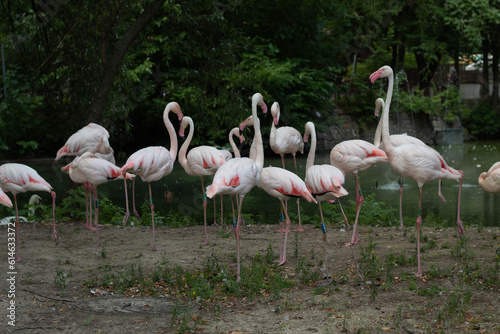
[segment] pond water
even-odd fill
[[[500,226],[500,195],[486,193],[479,186],[477,181],[480,173],[488,170],[493,163],[499,160],[500,143],[492,142],[474,142],[458,145],[434,146],[452,167],[463,170],[465,174],[463,185],[461,215],[465,226],[481,223],[487,226]],[[155,211],[165,216],[168,212],[190,216],[202,222],[202,196],[200,179],[186,174],[177,161],[173,172],[162,180],[152,183]],[[379,164],[359,174],[363,195],[374,194],[375,200],[383,202],[395,208],[394,222],[398,222],[399,191],[398,176],[392,170],[389,164]],[[423,186],[423,210],[424,220],[427,214],[432,213],[446,220],[451,225],[455,224],[457,207],[458,183],[447,179],[443,183],[443,193],[448,203],[443,205],[437,196],[438,186],[437,180]],[[264,223],[275,223],[280,210],[279,201],[258,188],[254,188],[244,199],[243,213],[252,214],[254,219]],[[60,171],[65,162],[55,162],[51,159],[33,161],[21,161],[37,170],[54,188],[58,195],[56,202],[60,203],[72,183],[68,176]],[[406,179],[405,184],[403,208],[404,218],[413,223],[418,211],[418,188],[414,180]],[[99,195],[108,196],[116,205],[125,206],[123,180],[118,180],[99,186]],[[147,184],[138,179],[136,183],[136,202],[139,208],[149,196]],[[341,200],[344,206],[354,205],[349,200],[355,200],[354,179],[353,175],[347,175],[345,187],[350,194]],[[301,206],[305,215],[316,215],[318,211],[317,205],[301,200]],[[299,176],[304,177],[305,171],[306,155],[298,154],[297,159]],[[224,218],[226,223],[230,223],[231,205],[228,196],[224,201]],[[266,156],[265,166],[281,166],[281,158],[274,156]],[[316,156],[316,164],[329,163],[329,152],[318,152]],[[207,210],[208,222],[213,222],[213,208],[210,200]],[[20,203],[27,203],[31,193],[17,195]],[[289,200],[289,211],[297,213],[295,200]],[[293,170],[293,158],[286,156],[287,169]],[[0,210],[0,218],[11,213],[3,206]],[[51,203],[49,194],[40,193],[45,203]],[[205,177],[205,187],[211,183],[211,178]],[[220,203],[217,199],[217,215],[220,216]],[[362,209],[360,223],[364,222]],[[129,198],[131,187],[129,181]],[[348,216],[352,222],[355,218]]]

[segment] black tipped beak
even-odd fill
[[[371,80],[369,78],[369,83],[368,84],[370,89],[373,85],[373,84]]]
[[[239,132],[240,137],[243,133],[243,132],[240,127]]]

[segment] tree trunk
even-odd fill
[[[112,52],[111,56],[105,65],[103,71],[104,71],[102,79],[99,85],[96,96],[90,107],[88,118],[88,122],[101,122],[109,94],[113,86],[114,80],[119,71],[120,65],[129,47],[137,36],[146,26],[160,9],[166,0],[156,0],[144,10],[144,11],[129,28],[118,43]]]
[[[422,53],[415,53],[417,63],[419,78],[419,88],[423,91],[425,96],[429,96],[430,94],[429,87],[436,70],[437,70],[441,58],[441,54],[436,55],[436,59],[428,61]]]
[[[495,32],[492,35],[492,40],[491,46],[493,58],[492,62],[493,86],[493,90],[491,96],[491,105],[497,115],[499,112],[499,97],[500,79],[500,75],[498,65],[499,67],[500,47],[500,43],[498,40],[498,36]]]
[[[480,90],[480,97],[482,100],[486,100],[490,96],[489,91],[489,66],[488,57],[490,49],[488,34],[482,34],[482,38],[483,38],[482,42],[483,64],[482,80]]]

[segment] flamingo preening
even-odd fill
[[[322,207],[322,201],[328,201],[337,200],[341,211],[344,217],[345,224],[348,224],[347,219],[341,206],[339,198],[349,194],[343,186],[345,179],[344,175],[341,170],[334,166],[329,164],[315,165],[314,163],[317,141],[314,123],[308,121],[305,126],[304,142],[308,142],[309,136],[311,137],[311,145],[306,164],[306,172],[305,183],[308,189],[317,201],[320,213],[321,221],[321,225],[323,233],[324,250],[325,272],[327,278],[328,278],[327,245],[327,233],[326,226],[324,222]]]
[[[160,146],[152,146],[141,149],[130,156],[124,165],[121,169],[122,175],[127,172],[131,172],[141,177],[144,182],[148,182],[149,194],[149,199],[152,219],[153,237],[153,244],[152,251],[161,250],[155,246],[155,239],[154,207],[151,188],[151,182],[157,181],[172,172],[175,159],[177,155],[178,143],[174,127],[169,119],[170,110],[178,116],[180,122],[183,116],[180,106],[177,102],[169,102],[163,111],[163,120],[169,134],[170,140],[170,150]],[[124,226],[130,215],[128,204],[128,198],[126,184],[126,179],[124,177],[126,206],[126,212],[123,221]]]
[[[89,123],[69,137],[65,144],[58,151],[56,155],[55,162],[65,156],[80,156],[87,152],[93,153],[97,156],[115,164],[114,152],[109,143],[109,133],[105,128],[98,124],[94,123]],[[83,183],[86,203],[86,228],[93,230],[93,228],[89,222],[90,209],[91,205],[91,196],[92,190],[87,183]],[[134,212],[136,212],[134,202]]]
[[[187,139],[180,148],[178,158],[179,162],[186,172],[187,174],[200,177],[202,189],[203,197],[204,222],[205,234],[205,241],[201,244],[205,245],[208,244],[208,237],[206,213],[207,202],[206,197],[203,176],[214,175],[218,168],[226,162],[222,151],[214,147],[205,145],[192,148],[187,154],[188,147],[193,137],[194,129],[194,123],[190,116],[184,116],[182,120],[179,132],[180,137],[184,137],[185,128],[189,126],[189,133]],[[214,212],[215,210],[215,197],[214,199]]]
[[[442,156],[432,149],[428,147],[414,144],[406,144],[398,146],[393,146],[390,139],[389,124],[389,113],[392,94],[394,83],[394,76],[392,68],[388,66],[384,66],[379,69],[370,75],[370,80],[372,84],[379,78],[388,78],[389,82],[387,96],[382,115],[382,140],[386,154],[393,169],[404,177],[411,177],[417,182],[419,189],[419,208],[418,217],[416,221],[417,229],[417,254],[418,268],[416,273],[417,277],[422,275],[420,259],[420,231],[422,220],[422,188],[424,183],[434,180],[443,179],[450,179],[459,182],[457,222],[457,227],[459,235],[464,234],[463,225],[460,218],[460,202],[463,177],[463,172],[455,170],[447,165]]]
[[[330,152],[330,164],[340,169],[345,174],[354,173],[356,192],[356,213],[354,226],[351,241],[346,244],[345,246],[353,245],[359,243],[358,228],[358,220],[362,204],[364,200],[359,181],[358,174],[359,171],[363,171],[375,164],[388,162],[386,153],[372,144],[363,140],[347,140],[336,145]]]
[[[267,113],[267,107],[261,94],[256,92],[252,98],[252,113],[254,120],[254,140],[256,147],[255,161],[249,158],[234,158],[228,161],[219,168],[215,174],[211,185],[207,187],[207,197],[212,198],[218,194],[237,195],[238,216],[235,230],[237,254],[237,281],[241,281],[240,270],[240,234],[241,214],[243,198],[257,183],[263,167],[264,160],[264,156],[261,131],[260,130],[260,122],[257,115],[257,106],[260,106],[263,112]]]
[[[390,136],[391,145],[396,146],[407,144],[412,144],[424,146],[429,147],[424,142],[419,139],[409,135],[405,134],[394,134]],[[381,143],[382,131],[382,117],[377,126],[374,141],[374,145],[379,148],[383,150],[384,148],[382,141]],[[399,181],[400,187],[400,207],[399,205],[400,213],[400,229],[402,229],[404,225],[403,223],[402,206],[402,197],[404,188],[403,181],[405,180],[401,176]],[[385,104],[383,98],[378,98],[375,103],[376,105],[375,112],[375,116],[379,118],[379,113],[380,109],[384,109]],[[440,178],[438,185],[438,196],[443,203],[447,203],[442,193],[442,181]],[[436,151],[437,155],[440,153]]]
[[[278,127],[280,115],[280,107],[278,102],[274,102],[271,108],[271,114],[273,118],[269,141],[271,149],[277,154],[281,155],[283,169],[285,169],[285,165],[284,154],[292,154],[294,159],[295,173],[298,175],[296,160],[296,153],[299,152],[303,154],[304,150],[304,144],[301,133],[293,127],[286,126]],[[300,203],[300,199],[297,197],[298,216],[299,224],[298,231],[303,231],[303,227],[301,226]]]
[[[482,189],[488,192],[492,193],[496,193],[500,192],[500,162],[497,162],[491,166],[488,172],[481,173],[478,179],[478,182]]]
[[[95,228],[92,229],[96,231],[97,239],[96,247],[100,245],[98,220],[99,204],[97,193],[97,187],[112,180],[124,178],[120,168],[106,160],[98,157],[90,152],[87,152],[82,155],[77,157],[69,164],[61,168],[63,171],[68,173],[72,181],[76,183],[86,183],[90,184],[93,192],[95,207],[94,215],[95,213]],[[130,173],[126,177],[131,178]],[[92,206],[90,204],[90,216]],[[90,217],[90,226],[91,224],[92,217]]]
[[[21,261],[21,256],[19,244],[19,218],[17,200],[17,194],[22,192],[33,191],[43,191],[48,192],[52,195],[53,231],[54,240],[57,245],[58,239],[55,221],[55,203],[56,193],[52,190],[52,186],[47,182],[32,168],[23,164],[13,163],[8,163],[0,166],[0,187],[5,192],[11,192],[14,197],[14,202],[16,217],[15,225],[16,233],[16,251],[17,255],[16,262]]]

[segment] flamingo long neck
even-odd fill
[[[391,154],[393,150],[393,147],[390,140],[389,121],[389,111],[392,97],[394,81],[394,75],[391,71],[391,74],[388,79],[389,81],[387,94],[382,114],[382,140],[384,147],[385,152],[386,151],[387,155]]]
[[[375,146],[378,147],[380,146],[382,135],[382,118],[380,118],[375,132],[374,143]]]
[[[276,131],[277,129],[274,123],[274,119],[272,122],[271,132],[270,130],[270,135],[269,139],[270,143],[271,146],[275,146],[276,140]]]
[[[188,120],[189,132],[188,136],[185,141],[181,147],[179,151],[178,158],[179,163],[185,168],[189,165],[187,165],[187,160],[186,153],[187,155],[187,150],[190,144],[194,134],[194,123],[191,118],[183,117]]]
[[[314,126],[308,126],[309,130],[310,130],[311,144],[309,152],[306,163],[306,174],[308,169],[314,165],[316,147],[317,143],[315,128]]]
[[[262,170],[264,162],[264,158],[263,145],[262,136],[260,128],[260,121],[257,115],[257,103],[252,103],[252,112],[254,124],[254,136],[253,143],[256,147],[256,155],[254,160],[260,172]]]
[[[175,160],[177,155],[178,146],[178,142],[175,130],[172,124],[169,119],[170,105],[170,104],[165,108],[164,113],[163,120],[169,134],[170,140],[170,148],[169,153],[172,159]]]
[[[232,148],[233,152],[235,158],[241,158],[241,155],[237,146],[234,141],[233,137],[234,135],[238,136],[239,132],[239,130],[240,129],[236,128],[232,130],[229,135],[229,141]],[[182,149],[181,150],[182,152]]]

